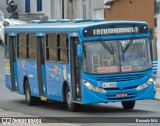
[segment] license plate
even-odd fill
[[[102,86],[104,88],[108,88],[117,87],[117,82],[110,82],[108,83],[103,83]]]
[[[116,97],[120,98],[127,97],[129,95],[126,93],[118,93],[120,94],[116,94]]]

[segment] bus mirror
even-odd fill
[[[77,56],[80,58],[82,58],[82,45],[78,44],[77,47]]]

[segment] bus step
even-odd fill
[[[80,104],[82,104],[82,102],[74,101],[73,102],[73,103]]]
[[[40,96],[40,100],[43,101],[47,101],[47,97],[43,96]]]

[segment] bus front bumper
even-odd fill
[[[84,86],[83,91],[83,104],[89,104],[98,103],[115,102],[129,101],[136,100],[155,99],[154,98],[155,94],[154,93],[154,83],[152,83],[152,84],[148,86],[148,87],[141,90],[137,90],[137,88],[134,88],[122,90],[106,90],[106,93],[101,93],[90,90]]]

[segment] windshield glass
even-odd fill
[[[86,42],[84,43],[83,48],[84,46],[83,67],[83,71],[87,73],[115,73],[120,72],[119,64],[118,53],[118,48],[117,41],[106,41],[100,40],[102,41]]]
[[[83,45],[84,50],[83,57],[83,64],[82,62],[83,67],[83,71],[87,73],[97,74],[110,73],[129,72],[133,72],[146,70],[151,68],[152,67],[150,53],[149,39],[136,39],[126,40],[122,40],[116,41],[118,40],[110,41],[103,41],[101,38],[99,41],[85,42]],[[125,47],[128,46],[127,48]]]
[[[142,71],[145,70],[150,69],[152,67],[150,53],[149,39],[135,39],[133,40],[121,40],[119,41],[121,45],[120,56],[121,67],[122,72]],[[128,47],[126,51],[125,49],[128,44],[129,43],[131,43]]]

